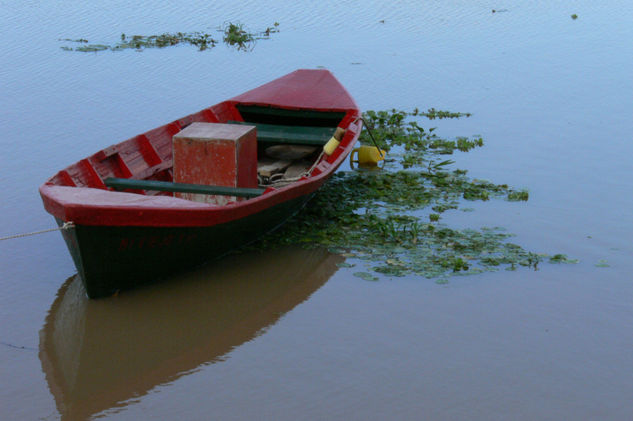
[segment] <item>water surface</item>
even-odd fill
[[[352,276],[364,267],[338,268],[336,257],[289,251],[235,257],[177,277],[174,281],[101,302],[88,302],[81,294],[72,261],[58,232],[0,243],[0,419],[140,419],[149,417],[198,419],[628,419],[633,411],[633,332],[633,255],[632,134],[633,8],[626,2],[490,2],[481,1],[321,2],[309,5],[292,2],[157,2],[146,0],[137,2],[0,1],[0,111],[2,236],[53,227],[53,220],[43,209],[36,188],[61,168],[107,146],[240,93],[296,69],[326,67],[347,87],[362,109],[431,107],[473,113],[473,118],[430,123],[446,136],[482,134],[486,147],[453,157],[471,176],[530,190],[528,203],[491,202],[468,204],[476,211],[445,213],[444,222],[461,227],[502,226],[517,235],[513,241],[535,252],[564,253],[581,261],[576,265],[541,265],[538,269],[451,278],[448,286],[417,278],[385,278],[371,283]],[[60,38],[84,38],[96,43],[116,43],[122,33],[150,35],[165,32],[214,31],[227,21],[239,21],[256,32],[279,21],[281,30],[246,54],[221,45],[204,53],[186,45],[168,49],[84,54],[61,51]]]

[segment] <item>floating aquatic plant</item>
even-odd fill
[[[318,192],[304,211],[299,214],[281,231],[257,247],[265,247],[277,244],[301,244],[305,246],[325,246],[334,252],[365,263],[371,271],[392,276],[415,275],[435,279],[442,285],[450,275],[479,273],[504,267],[509,271],[521,266],[535,269],[548,256],[528,251],[508,240],[513,236],[500,227],[475,229],[455,229],[441,223],[441,215],[469,201],[503,198],[510,201],[528,201],[528,191],[514,189],[505,184],[498,184],[468,177],[466,170],[452,168],[454,161],[440,158],[446,155],[483,146],[483,139],[479,136],[450,140],[439,137],[433,128],[425,129],[419,123],[420,118],[436,119],[466,117],[471,114],[435,110],[407,112],[393,109],[385,111],[368,111],[363,116],[366,123],[381,148],[391,151],[389,161],[382,171],[340,171]],[[551,263],[576,263],[565,255],[558,254],[550,258]],[[369,280],[378,279],[372,273],[358,271],[354,275]],[[361,136],[361,142],[371,143],[365,130]]]
[[[244,29],[242,24],[238,24],[228,23],[223,31],[224,33],[223,41],[229,45],[237,46],[239,48],[245,48],[245,46],[250,45],[255,39],[255,37]]]
[[[265,30],[258,33],[251,33],[247,31],[241,23],[228,23],[222,28],[223,36],[223,41],[228,45],[233,46],[239,50],[251,50],[254,46],[255,42],[260,39],[266,39],[273,33],[279,32],[279,23],[275,22],[273,26],[269,27]]]
[[[529,195],[528,191],[524,190],[521,190],[517,191],[513,191],[508,193],[507,198],[510,201],[527,201],[529,197]]]
[[[566,264],[573,263],[578,263],[578,259],[572,259],[568,258],[568,256],[564,254],[555,254],[549,258],[549,262],[552,263],[568,263]]]
[[[610,267],[610,265],[607,260],[601,259],[594,265],[595,267],[604,268]]]
[[[118,43],[114,44],[92,44],[85,38],[73,39],[66,38],[59,41],[81,44],[75,47],[64,46],[60,47],[66,51],[89,52],[95,52],[107,50],[118,51],[129,49],[140,51],[149,48],[163,48],[178,45],[192,45],[203,51],[214,47],[218,42],[211,34],[204,32],[178,32],[147,36],[141,35],[128,36],[123,32]],[[248,32],[241,23],[228,23],[218,30],[224,34],[223,41],[228,45],[241,50],[248,50],[252,49],[256,40],[268,38],[272,33],[279,32],[279,23],[275,22],[273,26],[263,31],[255,33]]]

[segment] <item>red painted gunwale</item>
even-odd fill
[[[361,131],[360,112],[357,105],[347,91],[328,70],[303,70],[294,72],[226,101],[105,149],[60,171],[39,188],[45,209],[55,217],[65,222],[71,221],[77,225],[102,226],[202,227],[208,227],[244,218],[281,203],[315,192],[340,165],[351,151]],[[348,129],[340,145],[331,156],[324,156],[314,170],[311,176],[281,188],[269,188],[259,197],[219,206],[189,201],[165,195],[150,195],[112,191],[103,185],[104,176],[94,169],[97,163],[116,156],[120,166],[109,176],[139,178],[143,171],[131,171],[120,155],[133,152],[137,162],[141,156],[147,171],[157,168],[163,171],[172,167],[169,158],[162,157],[151,141],[153,133],[162,133],[170,138],[183,126],[193,121],[223,122],[242,119],[236,108],[237,104],[266,106],[294,110],[308,110],[346,113],[339,126]],[[76,186],[70,174],[75,173],[82,167],[92,186]]]

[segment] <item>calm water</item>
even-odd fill
[[[540,271],[523,270],[452,278],[447,286],[412,277],[367,282],[351,275],[360,268],[338,268],[341,259],[322,252],[283,251],[235,257],[180,276],[168,283],[101,301],[86,301],[59,233],[0,242],[0,419],[146,419],[630,419],[633,413],[633,184],[632,177],[633,7],[626,1],[529,2],[481,1],[320,2],[308,5],[295,2],[164,2],[145,0],[137,2],[0,1],[0,89],[2,236],[53,227],[53,219],[44,211],[36,188],[57,170],[99,149],[232,96],[298,68],[328,67],[365,109],[429,107],[474,113],[470,119],[433,123],[444,136],[482,134],[486,147],[454,158],[475,177],[530,189],[529,203],[490,202],[469,204],[476,212],[447,214],[444,221],[456,227],[503,226],[518,236],[513,241],[533,251],[566,254],[580,260],[579,265],[541,265]],[[121,35],[201,30],[212,32],[226,21],[239,21],[255,32],[279,21],[281,32],[257,44],[251,53],[237,52],[222,45],[203,53],[187,47],[132,52],[89,54],[62,52],[60,38],[86,38],[95,43],[115,43]]]

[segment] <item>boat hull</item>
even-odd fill
[[[91,298],[99,298],[109,296],[119,291],[126,290],[163,279],[170,275],[199,265],[210,260],[220,257],[233,250],[252,242],[279,227],[289,218],[301,209],[312,196],[311,194],[287,201],[244,218],[208,227],[161,227],[139,226],[101,226],[77,225],[73,229],[63,230],[63,236],[81,278],[87,294]],[[61,226],[64,221],[57,219],[57,223]]]

